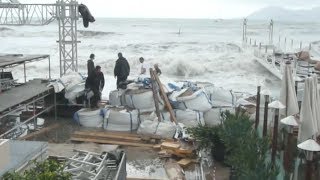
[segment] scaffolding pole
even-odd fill
[[[77,72],[78,70],[78,66],[77,45],[80,41],[77,40],[77,20],[79,19],[78,6],[77,1],[71,0],[58,0],[56,4],[57,13],[57,18],[59,26],[59,39],[58,44],[59,42],[60,70],[60,77],[65,74],[72,71]]]

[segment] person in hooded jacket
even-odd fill
[[[118,53],[118,58],[116,62],[116,64],[114,70],[114,75],[116,79],[117,77],[117,89],[119,89],[119,85],[121,82],[125,82],[130,73],[130,67],[128,61],[123,57],[122,53]]]
[[[93,53],[92,55],[91,53],[90,58],[87,62],[87,71],[88,77],[91,73],[91,71],[92,73],[95,69],[93,60],[95,59],[95,55]]]
[[[91,99],[91,107],[95,108],[98,107],[98,103],[101,99],[101,93],[104,87],[105,81],[103,73],[101,72],[101,68],[100,66],[96,66],[95,70],[92,72],[90,74],[86,80],[85,87],[86,89],[90,89],[93,93],[94,94],[92,98]]]

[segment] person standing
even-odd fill
[[[90,58],[87,62],[87,71],[88,77],[91,73],[92,71],[93,73],[94,69],[95,69],[93,60],[95,59],[95,55],[94,54],[90,54]]]
[[[126,81],[128,76],[129,76],[130,72],[130,67],[128,61],[123,56],[121,52],[119,53],[118,54],[118,58],[116,62],[116,64],[114,70],[114,75],[116,79],[117,77],[117,89],[119,89],[119,84],[122,82]]]
[[[94,94],[92,98],[91,99],[91,107],[96,108],[98,107],[98,103],[101,99],[101,94],[104,87],[105,81],[103,73],[101,72],[101,68],[100,66],[96,66],[96,68],[90,74],[86,80],[85,87],[86,89],[90,89],[93,93]]]
[[[143,75],[141,74],[146,75],[147,73],[147,68],[144,62],[144,58],[142,57],[139,58],[140,63],[139,70],[139,75]]]

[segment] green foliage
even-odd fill
[[[223,120],[223,124],[215,127],[204,126],[200,126],[188,129],[188,130],[199,143],[201,149],[211,149],[212,151],[216,148],[218,143],[223,143],[226,148],[227,156],[225,162],[235,168],[237,178],[240,180],[251,180],[255,179],[268,180],[276,177],[279,172],[278,167],[273,167],[270,162],[266,161],[268,159],[267,155],[271,146],[270,137],[260,138],[253,128],[253,123],[247,115],[243,113],[236,114],[232,114],[228,111],[222,113]]]
[[[38,162],[34,161],[34,167],[28,170],[27,170],[23,172],[25,173],[21,174],[14,172],[9,172],[5,174],[2,178],[5,180],[70,180],[71,178],[71,174],[69,173],[63,172],[64,165],[58,163],[58,162],[51,160],[46,160],[42,162]]]

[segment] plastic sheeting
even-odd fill
[[[76,98],[81,96],[84,95],[85,91],[84,93],[85,87],[85,83],[81,83],[77,84],[73,86],[67,90],[66,88],[65,93],[65,98],[69,100],[70,103],[72,103],[76,104]]]
[[[68,90],[74,86],[82,82],[84,82],[84,79],[80,73],[75,72],[71,72],[63,76],[59,79],[56,81],[49,84],[48,86],[53,86],[56,93],[60,92],[64,89]]]
[[[210,110],[212,106],[212,104],[209,98],[203,89],[201,89],[188,96],[180,96],[176,98],[178,102],[182,103],[182,107],[183,107],[186,109],[190,109],[192,110],[204,112]],[[182,110],[181,106],[180,107]]]
[[[81,125],[85,127],[102,127],[103,117],[103,112],[99,109],[94,110],[87,108],[82,108],[74,114],[74,119]]]
[[[103,124],[104,129],[114,131],[128,131],[137,130],[139,126],[140,122],[139,118],[138,117],[138,111],[136,110],[129,111],[124,108],[116,108],[108,107],[107,110],[107,112],[104,119],[104,126]]]

